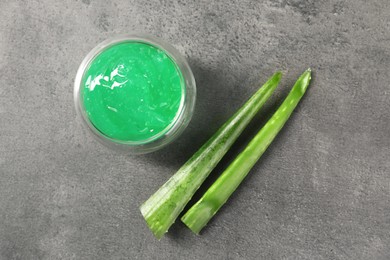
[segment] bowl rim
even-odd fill
[[[83,124],[97,140],[110,148],[117,150],[123,150],[138,154],[151,152],[159,149],[169,144],[181,134],[187,126],[192,116],[194,110],[196,99],[196,83],[191,69],[186,59],[172,45],[161,39],[145,33],[130,33],[109,38],[100,43],[87,54],[81,63],[76,74],[74,85],[74,100],[76,111]],[[145,140],[133,141],[118,140],[107,136],[94,126],[86,114],[83,104],[81,89],[84,75],[94,58],[107,49],[115,45],[127,42],[136,42],[148,44],[161,50],[173,61],[182,74],[183,84],[181,103],[173,121],[165,128],[157,134]]]

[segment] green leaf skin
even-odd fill
[[[148,226],[155,236],[159,239],[166,233],[196,191],[208,176],[251,120],[275,90],[282,76],[281,72],[277,72],[213,135],[169,180],[146,201],[140,207],[141,212]]]
[[[194,233],[198,234],[202,229],[222,206],[236,189],[276,136],[282,128],[292,113],[307,89],[311,78],[311,72],[309,68],[300,77],[297,81],[287,97],[272,117],[256,135],[247,146],[235,159],[210,188],[205,193],[199,201],[191,207],[181,219]]]

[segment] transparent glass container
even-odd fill
[[[191,69],[186,60],[173,46],[162,40],[146,34],[129,34],[111,38],[106,40],[99,44],[89,52],[80,65],[75,79],[74,90],[74,99],[76,111],[82,123],[97,140],[103,144],[116,150],[120,150],[136,154],[141,154],[151,152],[159,149],[167,145],[173,141],[184,131],[191,119],[193,113],[196,97],[196,83]],[[175,117],[171,123],[162,131],[150,138],[143,140],[132,141],[124,140],[120,140],[110,137],[98,129],[92,122],[88,116],[84,104],[82,85],[84,81],[85,74],[96,57],[103,52],[114,45],[127,42],[148,44],[162,51],[174,62],[181,73],[183,81],[181,85],[182,86],[181,95],[182,95],[180,105]]]

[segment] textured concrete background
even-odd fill
[[[390,43],[390,2],[386,0],[344,0],[196,1],[107,1],[103,0],[25,1],[1,0],[0,5],[0,259],[309,259],[390,259]],[[133,156],[115,153],[95,142],[79,124],[73,106],[73,80],[81,60],[96,44],[110,36],[135,30],[154,34],[174,44],[188,59],[197,80],[198,100],[193,120],[181,138],[164,150],[144,156]],[[284,129],[236,193],[200,236],[195,236],[178,221],[166,237],[158,242],[148,230],[138,210],[139,205],[175,172],[186,160],[274,71],[281,69],[286,75],[274,96],[212,176],[217,176],[263,123],[281,101],[297,77],[309,66],[314,70],[314,77],[309,91]]]

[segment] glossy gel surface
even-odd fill
[[[183,102],[185,85],[182,74],[176,63],[162,50],[150,44],[139,42],[123,42],[112,46],[104,50],[93,59],[84,74],[81,87],[82,99],[86,115],[92,124],[102,133],[108,137],[118,140],[139,142],[155,139],[167,132],[170,128],[179,114]]]

